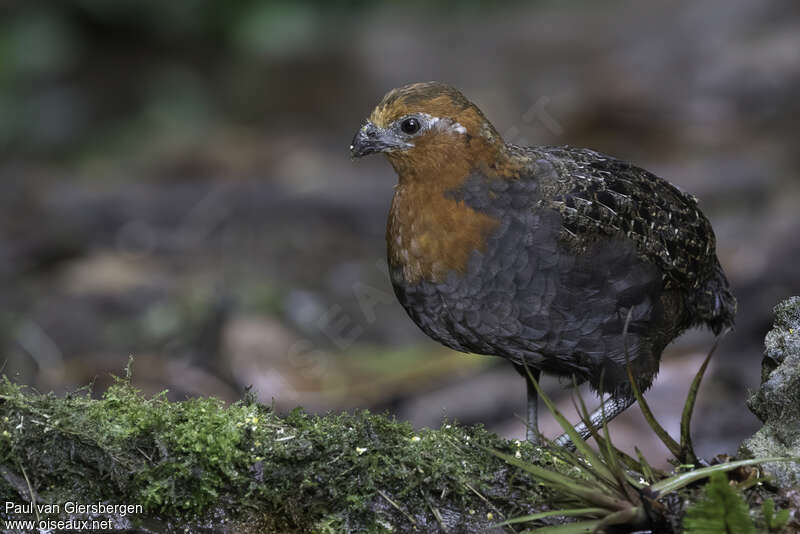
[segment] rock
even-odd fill
[[[794,296],[775,306],[775,324],[765,339],[765,356],[762,363],[762,381],[759,390],[752,395],[747,403],[749,408],[765,425],[740,446],[741,456],[790,456],[800,458],[800,297]],[[782,487],[800,486],[800,462],[794,463],[771,463],[763,465],[764,471],[775,478],[776,484]]]

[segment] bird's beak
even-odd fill
[[[354,137],[350,148],[351,156],[355,158],[379,152],[388,152],[413,146],[400,138],[390,130],[383,129],[377,126],[370,121],[366,121],[359,130]]]

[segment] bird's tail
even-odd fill
[[[737,308],[737,300],[731,291],[729,283],[718,261],[714,273],[698,291],[694,300],[694,309],[697,317],[710,328],[717,336],[724,328],[733,327]]]

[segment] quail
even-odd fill
[[[688,328],[706,325],[716,334],[733,325],[737,304],[716,254],[714,231],[693,197],[659,177],[628,162],[580,147],[523,147],[506,143],[480,110],[452,86],[429,81],[396,88],[386,94],[354,136],[350,150],[353,158],[383,152],[398,175],[386,231],[390,277],[396,296],[412,320],[431,338],[457,351],[500,356],[510,361],[527,380],[528,439],[538,443],[537,396],[531,380],[547,373],[587,383],[606,400],[589,418],[593,427],[616,416],[635,402],[625,366],[630,365],[638,387],[644,392],[657,374],[663,348]],[[575,426],[583,437],[591,435],[586,423]]]

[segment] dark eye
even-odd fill
[[[400,127],[403,132],[410,135],[415,133],[419,131],[421,126],[419,120],[415,118],[411,117],[406,119],[402,121]]]

